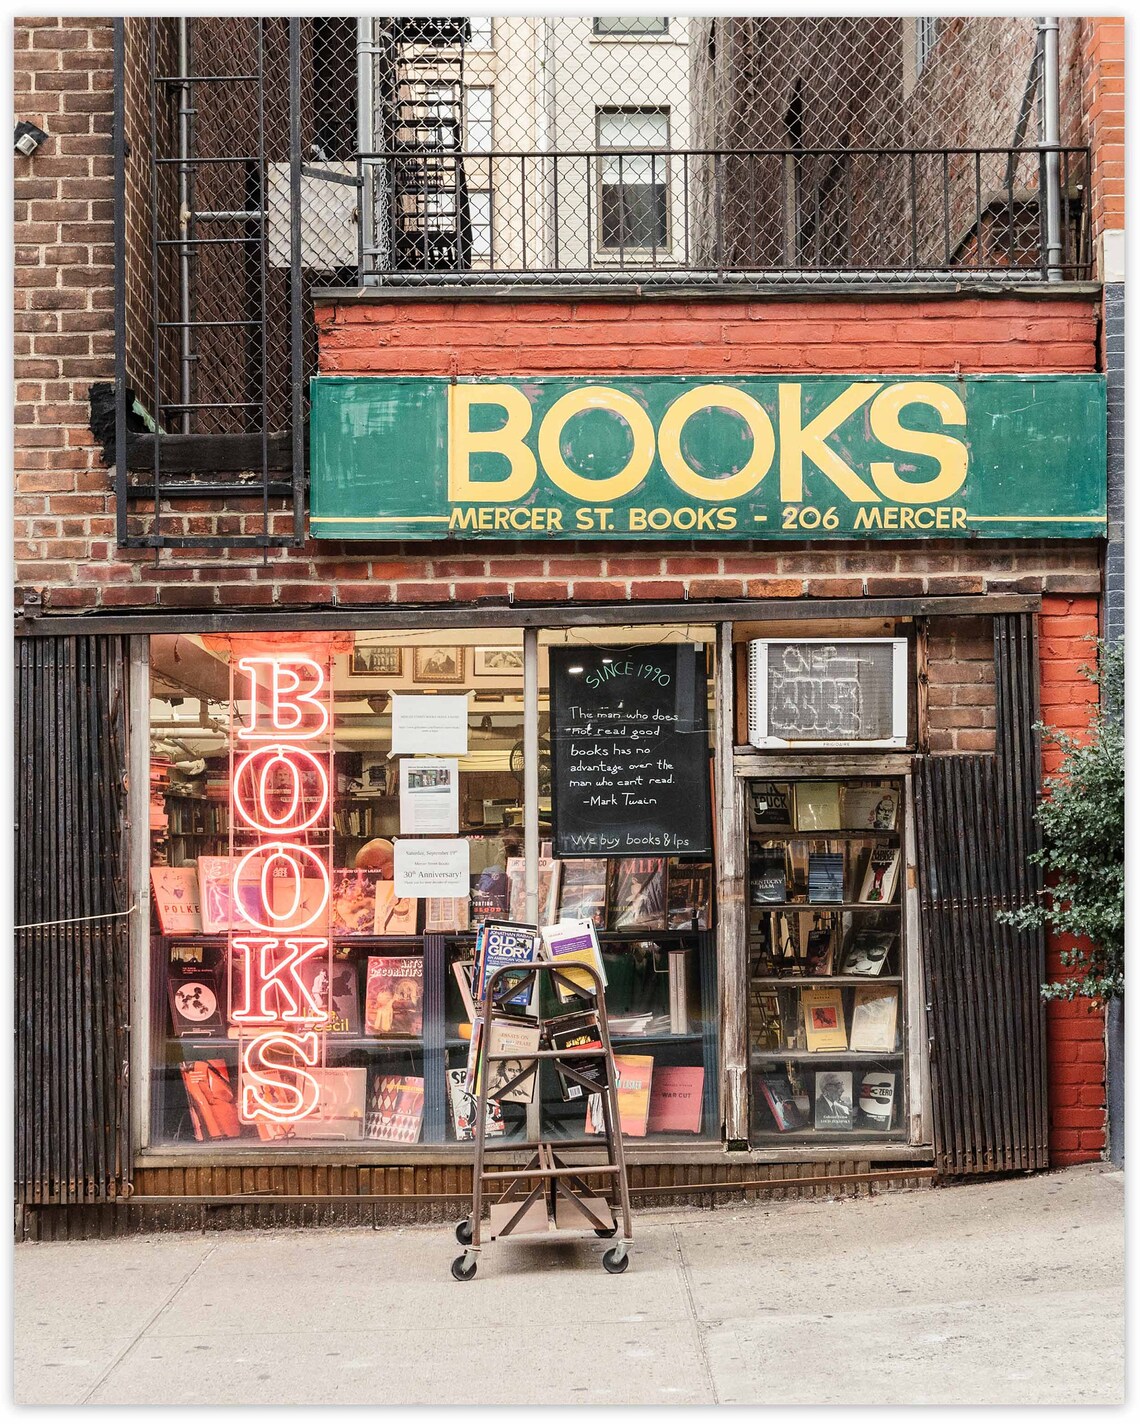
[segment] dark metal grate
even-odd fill
[[[16,640],[17,696],[15,882],[15,1152],[16,1202],[25,1205],[106,1202],[128,1192],[131,1175],[128,1090],[129,936],[126,834],[127,640],[119,637],[37,637]]]
[[[996,912],[1026,903],[1040,888],[1040,874],[1026,859],[1039,842],[1034,814],[1038,787],[1038,745],[1035,731],[1037,660],[1033,615],[998,615],[994,621],[998,754],[917,757],[915,777],[924,968],[930,1037],[934,1140],[937,1165],[947,1174],[1036,1169],[1048,1166],[1045,1012],[1040,990],[1044,975],[1044,939],[1041,932],[1021,932],[997,921]]]

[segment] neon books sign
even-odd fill
[[[331,841],[332,728],[331,691],[327,668],[303,652],[273,652],[230,659],[233,683],[244,685],[248,710],[247,724],[239,726],[232,686],[230,751],[231,899],[234,909],[229,937],[230,1022],[239,1029],[239,1113],[242,1121],[286,1126],[316,1111],[321,1089],[315,1071],[321,1064],[323,1036],[314,1030],[331,1019],[331,941],[329,935]]]

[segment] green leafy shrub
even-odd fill
[[[1124,643],[1097,643],[1097,667],[1082,670],[1100,689],[1100,702],[1093,715],[1088,736],[1080,739],[1065,731],[1041,726],[1045,739],[1060,750],[1064,759],[1057,774],[1045,778],[1044,795],[1035,814],[1043,836],[1043,847],[1030,858],[1041,866],[1050,884],[1039,902],[1000,916],[1008,923],[1024,930],[1044,926],[1078,940],[1077,946],[1061,952],[1060,961],[1068,977],[1042,987],[1045,999],[1084,998],[1099,1004],[1124,995]]]

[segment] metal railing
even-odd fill
[[[435,150],[395,149],[362,155],[335,174],[320,166],[302,165],[306,267],[344,270],[353,258],[360,285],[564,283],[590,285],[650,281],[656,285],[908,283],[936,279],[1075,280],[1090,275],[1086,149],[1035,146],[1019,148],[888,148],[516,151],[449,154],[444,169]],[[1059,240],[1050,247],[1047,169],[1058,168]],[[352,233],[336,221],[346,180],[359,189]],[[323,208],[323,183],[337,184],[338,197]]]

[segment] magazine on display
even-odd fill
[[[540,856],[538,864],[538,925],[546,925],[554,922],[559,896],[560,879],[563,863],[548,856]],[[526,922],[526,890],[525,857],[511,857],[505,862],[509,889],[508,909],[510,920],[516,922]]]
[[[423,1025],[423,956],[370,956],[367,962],[367,975],[365,997],[365,1034],[378,1037],[421,1037]]]
[[[596,930],[605,930],[606,923],[608,862],[604,859],[561,860],[561,884],[558,905],[559,920],[591,920]]]
[[[614,861],[612,869],[612,892],[610,898],[610,925],[611,929],[664,930],[666,922],[666,861],[659,858],[630,858]]]
[[[710,929],[712,892],[712,866],[707,863],[691,863],[673,860],[668,864],[667,929],[682,929],[705,930]]]
[[[880,846],[871,851],[859,897],[860,901],[866,903],[888,903],[893,900],[900,859],[900,849]]]
[[[167,936],[182,934],[201,934],[203,930],[196,869],[192,866],[179,867],[153,867],[150,872],[153,900],[159,921],[160,932]]]
[[[799,1130],[806,1126],[806,1118],[797,1102],[787,1072],[782,1070],[772,1070],[759,1073],[761,1089],[775,1125],[781,1133]]]

